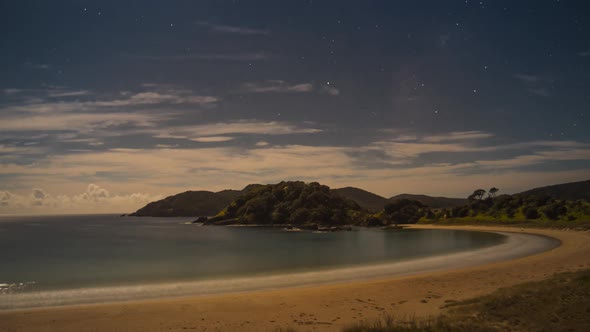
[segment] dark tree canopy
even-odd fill
[[[384,213],[386,221],[389,221],[395,224],[405,223],[410,224],[417,223],[419,219],[427,214],[428,209],[425,205],[418,201],[406,199],[402,199],[388,204],[384,207]]]
[[[262,186],[239,197],[215,217],[213,218],[213,222],[221,222],[227,220],[242,224],[287,224],[300,225],[308,223],[313,223],[324,225],[362,224],[367,220],[368,212],[363,209],[356,203],[331,192],[329,187],[313,182],[308,184],[297,181],[292,181]]]

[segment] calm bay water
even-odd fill
[[[351,232],[319,233],[305,232],[292,232],[269,228],[200,226],[183,224],[193,218],[137,218],[106,215],[87,215],[81,216],[0,217],[0,295],[44,291],[189,281],[300,272],[382,263],[483,248],[501,243],[505,239],[501,234],[445,230],[408,230],[392,232],[373,229],[356,229]]]

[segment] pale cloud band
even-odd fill
[[[488,146],[476,142],[492,136],[482,132],[454,133],[409,141],[376,142],[366,146],[354,147],[291,145],[275,145],[260,141],[250,148],[222,147],[179,149],[165,147],[154,149],[113,149],[101,152],[83,152],[74,154],[50,156],[41,162],[32,165],[4,164],[0,167],[0,176],[18,173],[22,187],[41,188],[55,192],[61,188],[77,186],[80,178],[99,180],[105,187],[120,192],[128,192],[131,187],[137,192],[160,192],[167,195],[191,189],[221,190],[230,188],[238,189],[250,183],[274,183],[283,180],[295,180],[318,181],[334,187],[345,186],[357,186],[385,196],[390,196],[411,187],[415,193],[438,194],[460,196],[476,187],[497,186],[506,192],[526,189],[542,177],[549,183],[577,180],[582,176],[590,176],[590,171],[568,170],[546,172],[541,169],[532,170],[523,168],[559,161],[590,161],[590,145],[571,141],[553,142],[534,141],[526,143]],[[83,195],[55,196],[45,195],[44,191],[34,190],[31,195],[3,193],[4,206],[1,211],[6,213],[8,205],[14,209],[15,203],[36,205],[39,210],[61,207],[65,211],[79,211],[78,204],[89,210],[95,207],[97,211],[130,212],[154,197],[147,194],[111,194],[91,185]],[[485,153],[476,159],[457,163],[423,161],[423,156],[434,153],[468,154],[476,151]],[[495,151],[513,151],[513,157],[497,158]],[[379,165],[375,159],[366,160],[367,153],[384,156]],[[45,183],[35,182],[41,177],[53,179]],[[532,147],[534,152],[520,152],[523,147]],[[110,177],[111,173],[124,180]]]
[[[86,213],[95,213],[100,211],[107,213],[132,210],[142,206],[154,200],[161,199],[162,195],[153,195],[141,193],[136,193],[124,195],[112,195],[109,191],[94,184],[89,184],[84,192],[72,195],[53,195],[40,188],[33,188],[29,194],[15,194],[8,191],[0,191],[0,214],[44,214],[53,213],[57,214]]]

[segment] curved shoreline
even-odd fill
[[[291,288],[373,280],[419,274],[429,272],[461,268],[522,257],[552,249],[560,245],[558,240],[537,235],[508,232],[492,232],[505,236],[504,241],[499,244],[474,250],[404,260],[392,262],[349,267],[331,268],[325,270],[274,274],[266,276],[221,278],[222,279],[127,286],[95,287],[78,289],[9,294],[0,296],[0,310],[12,310],[88,304],[109,304],[147,300],[161,300],[208,295],[221,295],[242,292],[262,291],[272,289]]]
[[[377,318],[384,312],[391,312],[397,316],[406,315],[426,316],[438,313],[445,300],[459,300],[487,293],[497,288],[531,280],[537,280],[556,272],[590,266],[590,233],[529,229],[525,231],[511,228],[491,227],[447,227],[413,226],[417,228],[432,228],[508,232],[512,234],[512,239],[530,238],[519,233],[529,233],[556,238],[563,244],[540,254],[522,253],[511,257],[494,255],[498,250],[491,250],[484,260],[475,265],[466,257],[460,257],[460,265],[450,266],[448,261],[440,260],[438,269],[416,271],[411,275],[406,274],[373,276],[372,280],[359,280],[310,286],[251,291],[236,293],[116,303],[33,309],[0,312],[0,318],[8,330],[41,330],[58,325],[60,330],[78,330],[90,325],[95,326],[97,330],[116,330],[122,326],[129,330],[157,331],[162,329],[207,328],[222,330],[272,330],[278,327],[300,327],[313,324],[314,329],[334,330],[363,319]],[[494,246],[483,250],[496,249],[500,246]],[[508,260],[498,261],[498,256]]]

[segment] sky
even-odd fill
[[[514,193],[538,186],[590,179],[590,3],[582,0],[492,1],[385,1],[237,1],[151,1],[19,0],[0,3],[0,166],[0,214],[81,213],[131,212],[148,202],[188,190],[240,189],[251,183],[275,183],[285,180],[315,181],[334,187],[354,186],[388,197],[402,192],[464,198],[476,189],[498,187],[501,193]]]

